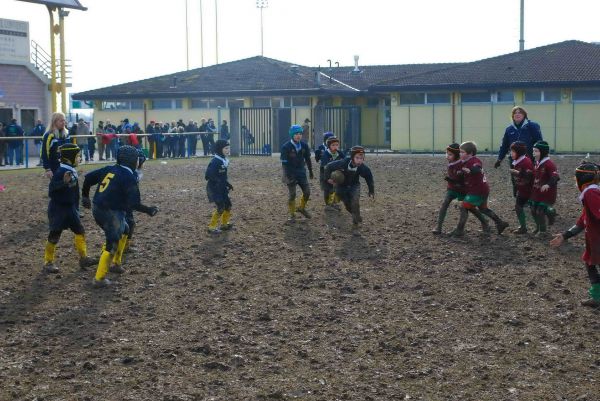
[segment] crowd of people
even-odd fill
[[[227,121],[223,120],[218,131],[212,118],[202,119],[198,122],[190,120],[186,125],[182,119],[168,123],[150,121],[145,131],[137,122],[132,123],[126,118],[117,125],[112,124],[111,121],[99,121],[94,133],[89,123],[82,118],[66,127],[67,134],[71,142],[77,145],[81,151],[82,158],[87,162],[96,160],[103,161],[116,161],[116,152],[120,146],[129,145],[141,150],[145,136],[146,138],[149,158],[180,158],[198,156],[198,138],[202,146],[202,154],[206,156],[214,154],[215,138],[229,140],[229,127]],[[25,141],[17,138],[35,137],[33,142],[37,156],[41,153],[42,145],[42,137],[46,131],[46,127],[41,120],[37,120],[35,127],[27,132],[14,119],[7,123],[0,123],[0,137],[15,138],[11,139],[0,140],[0,166],[17,166],[24,165],[25,157]],[[43,165],[41,158],[37,166]]]

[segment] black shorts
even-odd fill
[[[49,231],[62,231],[68,229],[72,230],[75,234],[82,234],[85,232],[80,220],[79,213],[76,204],[61,204],[51,200],[49,203],[48,209]]]

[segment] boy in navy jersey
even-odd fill
[[[94,265],[97,261],[87,256],[87,248],[85,238],[85,231],[81,223],[78,210],[79,194],[78,176],[76,168],[80,160],[80,148],[74,144],[63,144],[57,150],[60,156],[60,163],[52,176],[49,186],[49,193],[50,201],[48,207],[49,233],[45,249],[45,256],[44,271],[48,273],[58,273],[59,269],[54,263],[56,246],[64,229],[69,229],[75,233],[74,239],[75,247],[80,255],[79,264],[81,268]]]
[[[287,185],[288,191],[288,221],[292,222],[295,221],[295,213],[297,211],[307,218],[311,218],[310,213],[305,209],[310,196],[310,188],[306,174],[306,168],[308,168],[310,180],[314,178],[310,155],[310,148],[306,143],[301,141],[303,133],[303,128],[298,125],[294,125],[289,128],[289,133],[291,140],[282,146],[280,159],[282,164],[283,172],[283,177],[282,181]],[[296,188],[297,184],[301,188],[302,196],[299,206],[296,206]]]
[[[225,140],[221,139],[216,141],[215,146],[215,154],[208,166],[205,175],[207,182],[207,195],[210,203],[215,203],[216,207],[212,215],[208,228],[209,233],[214,234],[218,234],[223,230],[227,230],[231,229],[233,225],[229,222],[231,215],[231,209],[232,205],[228,192],[233,190],[233,186],[228,182],[227,172],[229,164],[229,160],[227,157],[230,153],[229,143]]]
[[[339,199],[336,195],[333,186],[325,180],[325,174],[324,170],[327,165],[328,164],[333,161],[344,159],[345,156],[343,152],[339,150],[339,140],[335,136],[331,136],[326,140],[327,147],[320,157],[320,181],[324,196],[326,210],[339,210]]]
[[[90,186],[98,184],[93,201],[93,215],[96,222],[104,232],[106,240],[93,283],[95,287],[104,287],[112,283],[105,277],[109,270],[111,261],[119,267],[121,256],[127,241],[128,228],[125,218],[127,210],[134,210],[146,213],[152,217],[158,212],[158,208],[145,206],[141,202],[138,182],[135,171],[138,166],[138,152],[136,148],[126,145],[118,149],[117,156],[117,164],[92,171],[86,175],[82,191],[82,203],[85,208],[92,208],[92,203],[89,198]],[[122,272],[122,268],[114,271],[118,273]]]

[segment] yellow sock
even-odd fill
[[[46,243],[44,258],[45,264],[51,263],[54,262],[56,245],[48,241]]]
[[[328,196],[327,203],[329,205],[333,205],[331,204],[335,203],[335,192],[333,192]]]
[[[86,243],[85,236],[81,234],[76,234],[74,238],[74,241],[75,247],[79,254],[80,258],[83,258],[87,256],[87,248]]]
[[[308,201],[308,199],[306,199],[303,195],[300,202],[300,204],[299,208],[301,209],[305,209],[306,205]]]
[[[125,246],[126,245],[128,236],[126,235],[122,235],[120,240],[119,240],[116,252],[114,254],[113,259],[113,263],[117,265],[121,265],[122,263],[122,257]]]
[[[229,222],[231,215],[231,211],[229,210],[224,210],[221,217],[221,224],[223,225],[227,225]]]
[[[216,229],[220,219],[221,215],[222,214],[219,214],[217,210],[214,210],[208,227],[210,230],[214,230]]]
[[[295,200],[293,200],[288,202],[288,210],[290,215],[294,215],[296,211],[296,209]]]
[[[337,193],[334,192],[333,197],[333,203],[337,204],[338,203],[340,202],[340,198],[337,194]]]
[[[104,250],[101,255],[96,273],[95,278],[98,281],[102,280],[106,275],[107,274],[109,269],[112,256],[108,251]]]

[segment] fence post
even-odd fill
[[[432,156],[436,155],[435,154],[435,103],[433,103],[432,106]]]
[[[27,140],[25,140],[25,168],[29,168],[29,162],[28,147],[29,141]]]

